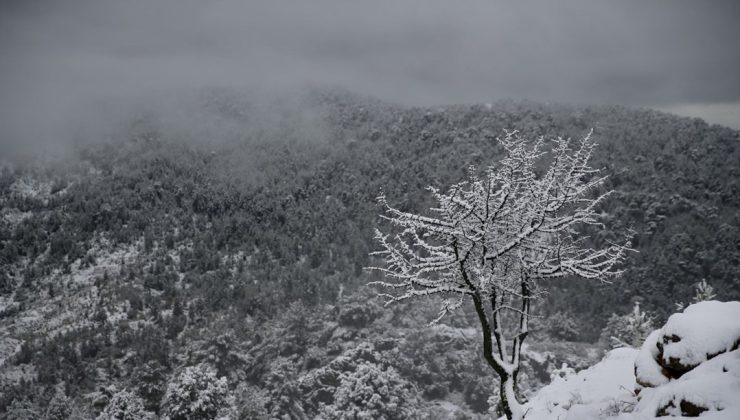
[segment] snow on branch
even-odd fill
[[[383,274],[386,279],[370,283],[388,289],[383,295],[387,305],[408,299],[438,295],[442,297],[437,322],[470,300],[482,325],[484,358],[500,377],[502,405],[508,419],[522,418],[521,407],[513,390],[520,364],[522,344],[529,332],[528,323],[532,301],[543,293],[541,283],[556,277],[574,276],[606,282],[622,273],[620,266],[631,249],[629,236],[622,244],[610,243],[601,248],[594,247],[580,229],[604,227],[597,209],[611,192],[601,190],[607,178],[588,164],[596,145],[591,139],[592,132],[575,144],[561,137],[549,142],[542,137],[530,143],[513,130],[499,141],[507,153],[502,160],[488,167],[480,177],[476,168],[470,168],[468,178],[443,192],[433,187],[428,188],[436,204],[429,210],[433,216],[405,212],[391,206],[382,194],[378,198],[393,232],[385,234],[376,229],[375,238],[381,249],[371,254],[383,259],[384,264],[370,268]]]
[[[525,272],[534,281],[571,275],[606,281],[622,273],[617,268],[630,250],[629,238],[622,244],[610,244],[602,249],[589,249],[579,238],[578,228],[587,225],[603,226],[597,208],[611,192],[600,190],[608,177],[598,175],[599,171],[588,165],[596,145],[589,134],[576,143],[559,137],[549,142],[542,138],[529,143],[513,130],[499,141],[507,153],[500,162],[487,168],[482,177],[471,167],[468,179],[453,185],[446,193],[434,187],[428,188],[436,202],[431,210],[435,217],[401,211],[391,206],[383,193],[377,199],[385,210],[381,217],[400,231],[392,236],[376,231],[376,239],[381,248],[372,255],[384,257],[384,266],[370,268],[383,273],[389,281],[374,283],[404,292],[395,296],[393,301],[439,293],[478,293],[486,297],[496,288],[503,290],[512,286],[520,275]],[[550,164],[544,172],[538,173],[537,168],[543,162]],[[463,279],[462,272],[467,275],[470,285]]]

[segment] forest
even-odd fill
[[[722,301],[740,300],[740,131],[652,110],[610,106],[576,106],[517,101],[433,107],[404,107],[336,89],[318,89],[257,105],[248,93],[206,89],[193,98],[193,130],[154,113],[143,113],[127,120],[110,140],[86,144],[64,159],[1,163],[0,185],[0,416],[11,419],[116,418],[115,407],[128,407],[130,418],[388,418],[489,418],[496,410],[496,385],[481,356],[475,313],[468,308],[431,326],[439,305],[409,301],[387,307],[369,282],[381,280],[381,274],[365,268],[379,264],[373,230],[382,223],[377,197],[382,194],[401,210],[421,214],[432,205],[427,185],[444,190],[465,177],[471,164],[482,169],[498,160],[504,151],[498,139],[514,128],[526,139],[582,138],[590,132],[597,145],[590,164],[607,175],[603,188],[615,191],[598,207],[605,227],[588,227],[586,244],[620,241],[624,232],[632,232],[632,252],[623,264],[624,275],[604,283],[567,278],[552,281],[544,298],[535,306],[519,384],[524,399],[531,397],[564,366],[581,371],[601,359],[615,339],[631,341],[630,321],[646,316],[656,328],[708,283]]]

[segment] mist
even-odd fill
[[[110,137],[114,125],[147,107],[169,115],[182,101],[177,97],[208,88],[243,89],[286,92],[313,86],[337,86],[384,100],[413,105],[489,102],[506,98],[582,104],[614,104],[658,108],[740,128],[740,51],[735,44],[740,37],[738,2],[673,2],[611,1],[522,2],[478,1],[460,3],[433,0],[354,2],[321,0],[311,2],[164,1],[154,2],[75,1],[63,2],[4,2],[0,19],[0,95],[0,152],[6,156],[40,150],[62,153],[75,143]],[[167,119],[183,121],[182,133],[194,128],[193,119],[182,115]]]

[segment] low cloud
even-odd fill
[[[336,85],[391,101],[420,105],[483,102],[506,98],[576,103],[615,104],[677,109],[702,117],[716,116],[723,107],[740,102],[740,27],[736,21],[740,11],[738,2],[673,1],[669,2],[620,1],[510,2],[486,0],[459,2],[436,0],[378,1],[160,1],[156,2],[74,1],[5,2],[0,15],[0,95],[0,150],[27,145],[53,145],[81,125],[105,125],[99,103],[124,103],[161,92],[208,87],[259,87],[265,90],[314,84]],[[730,113],[716,121],[740,128],[740,116]]]

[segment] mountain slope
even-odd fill
[[[212,348],[224,348],[223,372],[239,367],[230,385],[260,383],[277,362],[256,349],[275,319],[292,310],[291,302],[316,307],[321,317],[332,317],[321,305],[334,305],[341,314],[348,310],[345,300],[372,277],[362,268],[371,264],[372,230],[379,222],[375,198],[381,188],[393,204],[421,212],[429,203],[425,185],[445,187],[465,176],[469,164],[484,167],[495,162],[501,150],[495,139],[506,129],[518,129],[526,136],[584,136],[591,128],[600,145],[592,161],[609,175],[609,187],[617,190],[603,208],[611,220],[606,229],[589,232],[591,242],[617,240],[626,229],[634,229],[636,253],[628,263],[626,276],[612,284],[578,282],[554,284],[540,314],[564,313],[576,322],[580,339],[595,340],[610,313],[626,313],[634,297],[660,318],[672,312],[675,301],[688,301],[692,285],[705,277],[727,300],[740,298],[740,213],[739,132],[654,111],[611,107],[576,107],[519,102],[428,108],[406,108],[338,91],[316,91],[266,104],[232,92],[214,91],[202,93],[190,107],[196,128],[177,119],[144,116],[130,122],[114,141],[80,149],[79,158],[55,168],[6,167],[0,175],[0,277],[4,370],[11,391],[4,393],[5,406],[12,396],[31,388],[43,400],[51,398],[47,386],[65,382],[68,395],[87,395],[108,384],[134,383],[141,376],[171,377],[179,367],[198,360]],[[393,312],[405,325],[429,321],[409,308]],[[328,342],[312,334],[335,334],[322,323],[302,338],[320,347]],[[378,309],[367,303],[358,316],[376,320]],[[402,377],[419,382],[422,377],[396,366]],[[310,365],[305,356],[286,349],[287,355]],[[352,351],[340,336],[336,352]],[[466,404],[485,410],[485,397]],[[367,319],[354,326],[360,335],[369,324]],[[477,353],[475,340],[471,340],[471,356]],[[431,390],[429,399],[446,392]],[[275,346],[287,345],[274,337]]]

